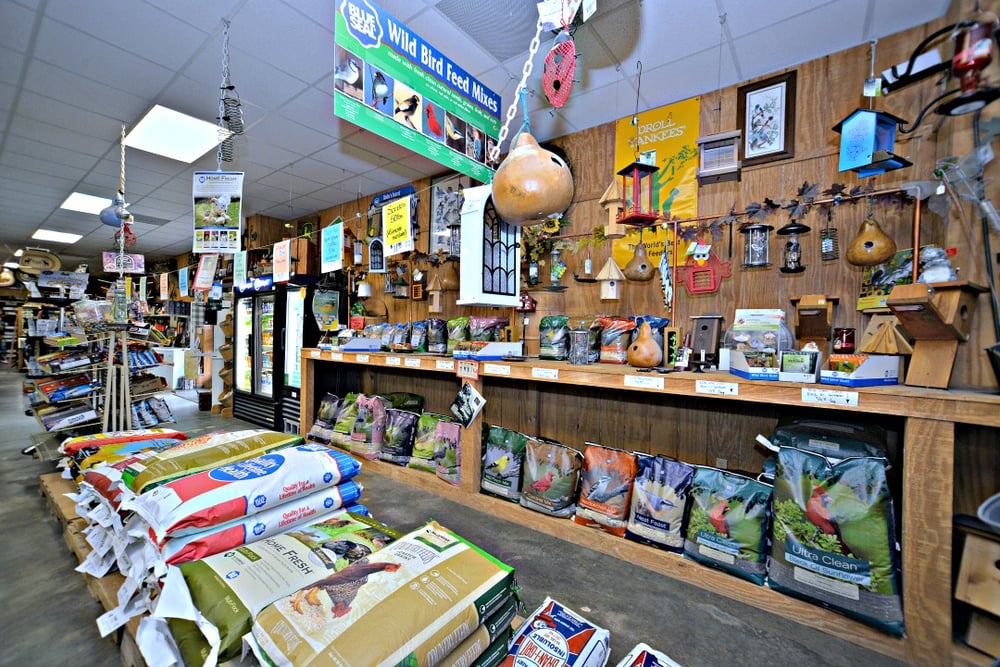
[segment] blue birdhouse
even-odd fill
[[[879,174],[901,168],[911,166],[911,162],[893,153],[897,125],[906,121],[888,113],[863,109],[858,109],[832,128],[841,135],[839,161],[839,171],[853,170],[862,178]]]

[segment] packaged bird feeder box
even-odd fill
[[[906,121],[889,113],[863,109],[858,109],[832,128],[841,135],[839,159],[839,171],[855,171],[860,179],[913,165],[910,161],[893,153],[897,125]]]

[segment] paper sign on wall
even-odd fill
[[[245,283],[247,278],[247,255],[246,251],[239,251],[234,254],[234,285],[241,285]]]
[[[291,239],[278,242],[274,244],[273,259],[273,283],[287,282],[290,280],[291,262]]]
[[[384,206],[382,211],[383,225],[383,236],[385,247],[384,256],[388,257],[414,250],[414,241],[411,226],[411,197],[407,196],[396,200]]]
[[[197,291],[209,291],[214,282],[218,259],[218,255],[214,254],[203,254],[200,259],[194,282],[193,289]]]
[[[343,219],[338,216],[332,224],[322,229],[320,233],[321,257],[321,273],[327,273],[342,269],[343,265],[344,227]]]
[[[160,301],[169,301],[169,274],[165,273],[161,273],[159,276],[159,285]]]

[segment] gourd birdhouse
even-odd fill
[[[622,215],[623,206],[621,185],[618,179],[614,179],[602,195],[599,201],[600,206],[604,209],[608,217],[605,227],[604,238],[609,239],[623,238],[626,234],[626,228],[619,222]]]
[[[609,258],[602,269],[598,274],[596,279],[601,283],[600,292],[600,300],[618,300],[621,295],[621,286],[627,278],[612,258]]]
[[[897,125],[906,121],[888,113],[863,109],[858,109],[832,128],[836,132],[841,133],[839,160],[839,171],[851,170],[856,172],[859,178],[863,178],[910,166],[911,162],[893,153]]]
[[[618,172],[621,177],[622,195],[622,214],[618,221],[620,224],[643,227],[653,224],[661,217],[653,206],[653,188],[654,182],[653,175],[659,170],[658,166],[635,161]]]

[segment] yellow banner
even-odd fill
[[[395,200],[384,206],[382,211],[383,227],[383,236],[385,247],[385,255],[389,256],[412,250],[414,245],[411,229],[411,197],[407,196]]]
[[[616,126],[615,157],[615,178],[621,179],[617,172],[637,160],[657,166],[658,170],[649,176],[653,182],[653,208],[665,218],[685,218],[697,216],[698,186],[697,178],[698,156],[697,140],[700,135],[700,96],[640,113],[635,124],[631,116],[617,120]],[[671,264],[676,266],[677,256],[671,232],[654,226],[642,231],[642,241],[649,259],[658,265],[664,252],[668,250]],[[613,256],[619,267],[624,267],[632,257],[640,237],[639,229],[630,229],[626,237],[613,241]]]

